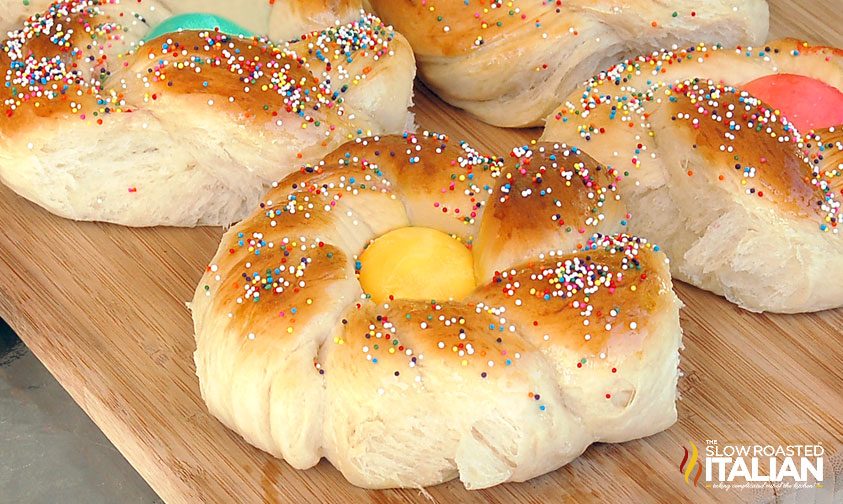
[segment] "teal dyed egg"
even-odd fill
[[[213,31],[219,29],[220,32],[234,36],[254,37],[250,31],[227,19],[216,15],[204,13],[185,13],[169,18],[153,28],[144,38],[144,41],[148,41],[166,34],[177,32],[180,30],[206,30]]]

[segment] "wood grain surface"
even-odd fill
[[[0,313],[137,470],[167,502],[429,502],[549,502],[601,500],[610,502],[749,501],[780,500],[772,489],[739,493],[686,485],[677,468],[689,440],[701,445],[707,438],[733,443],[822,443],[829,455],[843,447],[843,310],[796,316],[758,315],[745,312],[715,296],[681,283],[676,288],[687,307],[681,312],[685,336],[678,424],[651,438],[618,445],[595,445],[571,465],[529,482],[469,493],[456,481],[428,489],[426,494],[415,490],[365,491],[349,485],[326,461],[307,471],[298,471],[247,444],[207,414],[194,375],[192,322],[185,304],[218,245],[221,229],[129,229],[105,224],[72,222],[55,217],[0,187]],[[482,124],[444,104],[419,85],[416,101],[417,119],[422,129],[433,129],[468,141],[488,152],[503,153],[540,135],[540,130],[503,130]],[[843,4],[840,0],[771,2],[773,36],[801,36],[817,42],[843,46]],[[843,272],[834,272],[840,282]]]

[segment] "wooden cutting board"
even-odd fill
[[[685,336],[678,423],[668,431],[650,438],[618,445],[594,445],[577,461],[555,472],[526,483],[505,485],[484,491],[466,492],[457,481],[428,489],[426,495],[416,490],[366,491],[351,486],[325,461],[309,471],[296,471],[242,441],[206,413],[194,374],[192,323],[185,304],[218,244],[221,229],[130,229],[95,223],[76,223],[55,217],[0,187],[0,313],[137,470],[167,502],[427,502],[549,502],[593,500],[616,502],[754,500],[774,498],[774,490],[740,493],[686,485],[678,468],[689,440],[701,445],[709,438],[726,443],[805,444],[822,443],[830,455],[843,447],[843,310],[796,316],[756,315],[741,310],[719,298],[681,283],[675,287],[687,306],[681,313]],[[416,109],[420,126],[470,141],[487,152],[506,153],[511,147],[538,137],[540,130],[509,131],[487,126],[443,104],[420,85]],[[843,6],[839,0],[789,2],[772,1],[773,35],[806,37],[818,42],[843,46]],[[830,281],[843,281],[843,272],[831,272]]]

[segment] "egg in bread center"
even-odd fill
[[[199,31],[203,30],[212,31],[217,31],[233,36],[242,36],[246,38],[250,38],[256,35],[234,22],[224,17],[208,13],[200,12],[193,13],[186,13],[173,16],[165,20],[156,26],[144,37],[145,43],[162,36],[181,31]]]
[[[376,302],[381,303],[393,299],[424,300],[462,300],[476,288],[471,250],[461,241],[441,231],[424,227],[405,227],[388,232],[371,242],[359,257],[359,281],[364,291]]]
[[[761,77],[743,85],[743,89],[773,108],[781,111],[790,122],[801,132],[838,126],[843,122],[843,92],[820,80],[805,76],[790,74],[776,74]]]

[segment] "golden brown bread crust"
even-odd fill
[[[702,165],[704,173],[687,172],[688,177],[701,176],[728,184],[737,191],[769,201],[778,209],[800,217],[810,217],[820,220],[827,214],[820,210],[825,196],[821,188],[811,183],[812,173],[802,158],[804,153],[798,141],[800,137],[793,126],[758,100],[733,88],[713,86],[707,83],[691,81],[672,86],[668,96],[664,96],[664,114],[669,114],[672,126],[687,134],[687,144],[701,153],[708,162]]]
[[[285,96],[278,91],[288,86],[317,91],[321,82],[304,64],[309,55],[305,53],[300,58],[267,42],[198,31],[185,31],[169,34],[149,41],[136,51],[128,65],[117,75],[129,81],[123,92],[136,97],[143,96],[144,101],[154,100],[163,93],[206,95],[237,98],[231,106],[239,110],[244,121],[258,117],[266,121],[282,110],[292,112],[299,107],[308,113],[314,108],[328,103],[295,106],[285,103]],[[330,43],[323,47],[332,52],[336,44]],[[233,102],[224,101],[220,105],[227,106]],[[134,74],[146,79],[132,78]],[[247,86],[250,92],[244,92]]]
[[[562,26],[553,32],[558,38],[578,36],[584,14],[612,25],[612,18],[623,17],[621,24],[641,27],[646,26],[654,31],[677,22],[677,12],[646,1],[604,2],[596,3],[590,0],[578,0],[561,2],[541,1],[492,2],[484,5],[470,4],[459,1],[390,0],[370,0],[371,7],[385,20],[393,25],[407,37],[417,54],[421,56],[453,56],[463,54],[482,46],[493,46],[497,40],[513,36],[518,32],[547,30],[549,26]],[[699,20],[710,14],[701,9]],[[697,15],[690,16],[683,12],[682,16],[693,20]]]
[[[384,374],[400,376],[401,372],[435,360],[448,363],[461,373],[470,374],[477,378],[487,378],[496,366],[501,370],[533,347],[518,334],[501,334],[498,325],[498,318],[486,312],[473,310],[471,306],[453,302],[430,302],[395,300],[386,307],[367,302],[350,308],[343,318],[342,340],[333,343],[348,345],[359,365],[366,365],[365,360],[382,366]]]
[[[150,107],[164,96],[193,95],[232,114],[232,120],[247,122],[259,120],[269,125],[282,120],[295,121],[331,132],[336,125],[344,123],[343,96],[350,86],[375,70],[374,62],[388,53],[394,34],[373,17],[364,18],[352,28],[338,27],[302,35],[299,41],[289,46],[272,44],[266,40],[235,37],[217,32],[185,31],[164,35],[137,47],[142,33],[133,33],[128,21],[131,6],[102,6],[89,0],[79,0],[55,5],[42,15],[31,20],[4,42],[0,60],[0,75],[5,76],[5,86],[0,86],[5,120],[0,119],[0,131],[10,136],[31,130],[37,120],[49,117],[74,118],[101,122],[114,113],[131,112],[141,107]],[[340,65],[345,68],[341,76],[335,67]],[[64,30],[54,34],[55,26],[61,26]]]
[[[818,56],[823,61],[837,65],[843,64],[843,49],[834,47],[812,44],[807,41],[795,38],[788,37],[771,42],[768,46],[775,55],[783,54],[784,59],[789,56],[792,58],[807,54]],[[792,64],[788,64],[786,71],[790,72],[794,68],[797,61],[803,65],[807,63],[804,59],[800,60],[789,59]],[[819,60],[811,58],[811,63]]]
[[[602,166],[580,150],[555,147],[548,143],[513,149],[494,195],[489,202],[477,240],[476,269],[479,281],[486,281],[498,268],[535,258],[537,254],[553,248],[573,250],[591,235],[597,232],[607,234],[621,232],[625,227],[627,213],[616,184],[620,176],[613,168]]]
[[[373,488],[435,484],[459,476],[471,489],[530,478],[567,463],[594,440],[621,441],[651,434],[673,424],[679,346],[678,301],[672,291],[664,255],[644,240],[624,235],[599,235],[570,248],[541,224],[524,235],[547,248],[487,279],[468,299],[430,302],[392,299],[380,305],[367,297],[357,280],[358,257],[370,241],[395,228],[421,225],[453,233],[468,242],[487,219],[498,221],[499,229],[526,223],[512,212],[550,212],[540,191],[573,201],[562,211],[569,225],[590,227],[600,196],[609,196],[614,175],[580,153],[555,152],[542,146],[516,149],[510,159],[489,157],[438,134],[362,138],[346,144],[314,166],[305,166],[276,184],[255,214],[229,230],[197,289],[192,306],[197,341],[196,364],[202,392],[211,412],[254,444],[304,469],[326,456],[352,483]],[[519,203],[485,208],[514,189],[534,189],[534,194],[518,194]],[[474,254],[498,243],[476,241]],[[426,447],[419,453],[411,448],[421,441]],[[511,432],[503,444],[495,437]]]
[[[383,364],[398,372],[416,364],[415,356],[436,357],[480,373],[484,379],[495,366],[505,367],[520,357],[520,353],[548,347],[559,347],[579,354],[583,359],[601,362],[611,353],[610,362],[618,362],[619,355],[635,355],[647,347],[646,337],[659,337],[647,314],[663,312],[673,300],[663,294],[670,289],[670,280],[663,255],[644,240],[619,234],[614,237],[601,236],[580,245],[583,251],[547,256],[532,263],[519,266],[496,275],[490,282],[481,286],[463,303],[395,300],[382,307],[368,301],[354,304],[342,318],[344,340],[338,343],[362,347],[362,357]],[[584,361],[561,363],[564,368],[581,369]],[[414,344],[405,343],[403,335]]]
[[[833,47],[813,45],[803,40],[786,38],[773,41],[757,47],[727,47],[702,44],[676,49],[663,49],[628,59],[601,71],[567,97],[568,103],[560,107],[551,117],[558,120],[590,105],[597,96],[607,96],[615,97],[624,93],[646,93],[648,89],[664,87],[675,82],[693,79],[710,80],[717,84],[739,87],[762,76],[781,74],[796,74],[816,79],[843,90],[843,50]]]
[[[307,166],[277,184],[256,213],[228,232],[197,290],[192,307],[197,337],[196,363],[202,392],[211,412],[254,444],[304,469],[325,456],[354,484],[376,488],[435,484],[458,476],[472,489],[507,481],[522,481],[567,463],[594,440],[620,441],[657,432],[675,421],[675,385],[679,335],[677,305],[663,255],[641,240],[625,236],[597,237],[579,252],[549,251],[533,263],[506,270],[465,301],[429,302],[394,300],[380,306],[367,298],[354,277],[356,257],[371,238],[396,227],[421,224],[471,235],[484,219],[485,202],[500,195],[501,173],[520,169],[433,134],[417,137],[409,134],[347,143],[317,166]],[[564,192],[589,190],[574,184]]]
[[[519,328],[522,335],[535,347],[560,347],[579,354],[586,359],[605,359],[609,349],[623,353],[637,346],[642,349],[648,345],[642,341],[645,335],[654,335],[648,324],[648,314],[661,312],[671,300],[663,295],[670,287],[669,276],[663,256],[646,241],[626,236],[608,237],[602,236],[580,245],[583,250],[574,254],[560,254],[554,258],[546,255],[532,263],[518,266],[496,274],[492,281],[478,289],[470,300],[491,307],[506,307],[507,318]],[[580,368],[575,361],[563,364],[573,369]]]
[[[216,311],[235,314],[233,320],[256,320],[277,315],[279,305],[302,306],[294,322],[306,324],[310,317],[320,317],[320,311],[309,307],[318,303],[325,284],[344,278],[369,238],[405,224],[452,228],[455,220],[463,228],[460,236],[469,241],[477,225],[492,235],[475,243],[474,256],[516,258],[506,268],[517,266],[520,271],[477,275],[481,285],[492,283],[479,289],[466,308],[507,306],[515,292],[500,296],[498,283],[516,280],[522,283],[520,295],[534,287],[536,291],[519,299],[526,310],[535,309],[544,315],[534,315],[529,325],[542,318],[558,318],[558,335],[578,335],[577,324],[567,311],[573,302],[564,297],[561,309],[556,303],[560,292],[551,271],[567,279],[563,286],[605,308],[596,311],[601,327],[616,320],[625,323],[647,311],[660,309],[653,300],[663,295],[665,278],[662,255],[653,253],[647,241],[626,237],[588,240],[582,232],[605,227],[597,221],[606,206],[620,206],[614,185],[617,174],[603,167],[584,154],[558,151],[547,145],[516,149],[501,172],[502,159],[481,156],[464,144],[456,146],[443,136],[434,134],[419,137],[407,134],[347,143],[316,166],[306,166],[278,183],[267,195],[259,210],[226,234],[210,275],[231,279],[212,292]],[[292,267],[305,273],[306,285],[276,285],[279,275],[289,281],[288,275],[272,271]],[[449,212],[436,212],[433,219],[412,207],[415,198],[436,209],[450,206]],[[639,305],[619,318],[611,314],[610,303]],[[381,217],[364,215],[367,208],[390,208],[386,223],[377,222]],[[473,210],[477,217],[468,220],[451,211],[461,208]],[[559,269],[560,261],[577,257],[577,267]],[[407,309],[425,309],[426,303],[407,303]],[[460,163],[467,151],[475,155],[471,162]],[[545,280],[530,280],[530,274],[545,273]],[[578,281],[587,282],[592,290],[587,295]],[[456,190],[457,181],[462,188],[483,187],[476,191]],[[552,295],[554,303],[543,303],[544,295]],[[275,299],[271,302],[257,302],[265,295]],[[510,255],[512,247],[526,249]],[[637,271],[637,275],[625,275],[624,270]],[[604,346],[602,338],[590,346]],[[459,179],[472,175],[471,183]],[[586,251],[566,256],[579,248]],[[345,230],[353,229],[350,241]],[[422,223],[412,216],[422,215]],[[532,188],[532,194],[521,193]]]
[[[0,87],[4,117],[0,122],[0,131],[7,135],[12,135],[20,129],[31,127],[31,123],[39,118],[61,113],[77,113],[83,106],[91,110],[96,110],[97,90],[88,83],[95,74],[95,69],[103,64],[102,56],[87,48],[92,44],[93,34],[86,33],[87,20],[92,16],[86,12],[75,12],[67,10],[57,10],[53,16],[44,15],[50,26],[57,22],[66,27],[63,37],[51,36],[49,29],[42,28],[41,21],[28,20],[21,31],[11,34],[10,38],[3,41],[3,50],[0,54],[0,73],[4,78],[4,85]],[[119,41],[119,35],[112,35],[110,30],[104,30],[99,34],[110,43]],[[110,17],[103,14],[98,16],[105,25],[110,24]],[[47,82],[41,81],[44,77],[48,78]]]
[[[431,0],[371,0],[373,9],[408,39],[418,59],[419,72],[430,88],[446,101],[498,126],[521,127],[538,125],[558,105],[560,94],[564,96],[607,64],[631,55],[676,43],[683,44],[700,41],[734,44],[757,43],[765,40],[768,28],[768,8],[765,0],[721,0],[706,2],[705,7],[685,0],[667,2],[568,0],[564,2],[521,0],[502,2],[470,2]]]
[[[485,282],[494,272],[494,266],[519,262],[551,248],[572,250],[595,232],[610,234],[624,230],[627,214],[615,184],[620,175],[613,170],[600,165],[583,152],[544,144],[515,148],[507,158],[483,156],[466,144],[455,145],[442,135],[431,134],[420,136],[407,134],[403,136],[388,136],[366,144],[348,144],[328,156],[316,166],[305,167],[281,183],[282,188],[297,190],[304,185],[312,188],[330,186],[338,188],[343,181],[364,177],[369,190],[387,191],[404,204],[407,215],[419,225],[442,229],[482,248],[474,254],[478,279]],[[487,204],[491,207],[481,225],[479,217]]]
[[[329,186],[343,197],[347,191],[339,190],[342,183],[349,181],[360,190],[388,191],[421,226],[440,228],[464,238],[467,243],[472,241],[479,223],[478,216],[494,188],[504,163],[502,158],[481,155],[465,143],[453,143],[447,136],[431,133],[420,135],[393,135],[346,143],[316,165],[303,167],[296,173],[278,184],[280,188],[287,189],[305,186],[314,189]]]
[[[529,24],[534,21],[538,26],[547,17],[556,16],[556,7],[546,2],[522,2],[519,6],[519,15],[513,16],[509,8],[500,8],[484,9],[482,18],[476,14],[477,9],[467,8],[463,2],[444,1],[433,4],[419,0],[371,0],[372,8],[385,20],[403,32],[418,55],[431,56],[453,56],[466,53],[477,47],[491,43],[497,36],[503,36],[512,28],[512,24]]]
[[[605,208],[615,205],[619,196],[616,182],[619,176],[613,168],[604,167],[583,152],[558,149],[548,142],[529,147],[516,149],[510,156],[511,163],[503,174],[501,195],[490,202],[491,211],[497,220],[507,219],[506,234],[500,236],[508,239],[517,235],[511,233],[540,229],[546,234],[554,228],[563,228],[565,233],[585,234],[603,220],[600,216]],[[550,227],[548,221],[554,223]]]
[[[749,310],[797,313],[841,306],[841,288],[824,280],[843,263],[839,229],[842,216],[837,129],[802,134],[784,116],[740,86],[783,73],[819,80],[822,90],[832,87],[843,90],[843,63],[839,49],[815,48],[797,40],[776,41],[762,48],[720,49],[700,46],[681,51],[661,51],[617,64],[571,93],[565,103],[549,118],[542,139],[583,148],[602,163],[610,164],[625,177],[619,183],[630,209],[630,232],[658,237],[670,257],[673,276],[721,295]],[[808,87],[817,83],[784,77],[781,81],[763,81],[757,92],[764,92],[763,82],[806,82]],[[783,107],[798,96],[784,95]],[[832,88],[826,98],[833,101],[837,96]],[[835,117],[834,112],[823,116],[823,121]]]
[[[273,44],[264,39],[227,35],[214,30],[177,31],[144,42],[145,38],[173,12],[184,12],[192,5],[224,14],[238,6],[219,0],[71,0],[53,4],[47,11],[32,18],[0,45],[0,162],[0,180],[22,196],[63,217],[140,226],[228,225],[245,217],[271,185],[304,162],[314,162],[348,140],[359,136],[401,132],[411,124],[411,105],[415,67],[409,43],[373,15],[343,13],[344,25],[337,22],[332,11],[307,20],[279,14],[290,2],[274,7],[256,0],[236,5],[256,7],[241,17],[252,25],[282,29],[330,26],[320,31],[296,32],[296,42]],[[272,19],[260,21],[270,10]]]
[[[653,126],[659,116],[662,124],[671,123],[671,134],[679,134],[688,145],[708,160],[702,168],[707,172],[689,174],[723,182],[722,187],[735,194],[746,194],[794,216],[813,220],[825,230],[836,230],[840,219],[839,195],[828,189],[840,182],[831,180],[812,160],[811,149],[804,145],[803,136],[781,114],[740,89],[740,85],[767,75],[790,73],[816,79],[843,90],[843,51],[794,39],[781,39],[758,49],[747,48],[727,49],[702,45],[684,50],[665,50],[622,62],[599,74],[570,95],[565,103],[549,116],[543,140],[563,142],[590,150],[609,150],[622,153],[613,166],[620,172],[641,173],[655,149],[654,137],[665,128]],[[706,98],[712,93],[717,94],[715,99]]]
[[[362,7],[362,0],[297,0],[293,1],[259,0],[239,0],[235,3],[230,0],[132,0],[139,16],[144,18],[153,17],[153,22],[158,19],[157,13],[164,16],[169,14],[206,13],[223,17],[254,33],[267,35],[274,40],[287,40],[294,37],[298,37],[301,33],[323,28],[337,19],[341,22],[347,22],[357,16]],[[14,29],[25,19],[47,9],[55,0],[1,0],[0,5],[0,33],[5,33]],[[154,6],[156,12],[152,13],[146,7]]]
[[[226,331],[248,337],[249,334],[274,335],[279,338],[296,337],[286,330],[300,321],[319,316],[328,301],[324,296],[326,286],[345,277],[347,264],[350,259],[340,249],[312,237],[319,236],[329,237],[336,224],[332,213],[317,212],[307,218],[305,212],[290,211],[276,221],[278,225],[269,227],[267,214],[256,214],[237,226],[237,231],[227,233],[221,247],[224,251],[207,271],[208,275],[227,279],[220,282],[209,282],[207,294],[213,294],[213,310],[231,314]],[[300,273],[307,272],[307,284],[300,284]],[[299,200],[306,199],[302,193]]]

